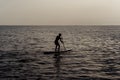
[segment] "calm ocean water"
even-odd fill
[[[0,80],[120,80],[120,26],[0,26]],[[55,45],[53,43],[55,38],[58,33],[62,33],[65,44],[66,49],[71,49],[74,51],[67,53],[61,54],[59,58],[53,58],[54,54],[46,55],[42,53],[45,51],[49,51],[54,50]],[[61,45],[61,50],[64,50],[63,45]]]

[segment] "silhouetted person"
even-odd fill
[[[59,52],[60,50],[60,43],[59,42],[63,43],[62,36],[61,38],[62,34],[60,32],[56,37],[55,42],[54,42],[56,46],[55,49],[56,52]]]

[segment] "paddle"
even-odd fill
[[[63,44],[64,50],[66,50],[66,48],[64,44],[64,41]]]

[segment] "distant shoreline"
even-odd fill
[[[27,26],[26,27],[32,26],[36,27],[47,26],[60,26],[60,27],[64,26],[62,27],[67,26],[84,26],[82,27],[87,26],[98,26],[103,27],[116,26],[120,26],[120,25],[0,25],[0,27],[3,26],[1,27],[5,26],[14,27],[12,26],[18,27],[16,26],[20,27],[18,26],[25,26],[23,27]]]

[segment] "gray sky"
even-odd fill
[[[0,25],[37,25],[67,25],[87,25],[91,24],[92,25],[102,25],[106,24],[111,25],[117,24],[118,26],[120,23],[120,0],[0,0]]]

